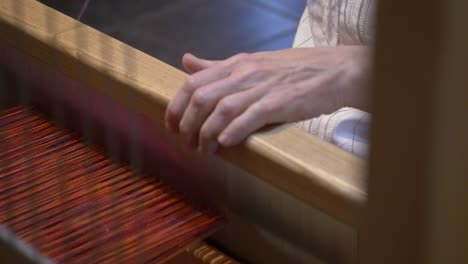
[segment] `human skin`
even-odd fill
[[[214,153],[220,145],[228,147],[241,143],[246,137],[265,125],[277,123],[298,121],[329,113],[346,106],[367,110],[367,87],[369,72],[369,48],[364,46],[341,46],[325,48],[302,48],[247,54],[239,54],[222,61],[214,61],[198,58],[191,54],[184,55],[182,62],[186,70],[191,74],[169,104],[166,113],[166,127],[181,136],[185,144],[206,153]]]

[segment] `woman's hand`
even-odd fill
[[[183,65],[191,74],[167,108],[166,117],[166,126],[173,131],[180,133],[185,143],[204,152],[211,153],[215,152],[220,144],[227,147],[238,144],[254,131],[268,124],[303,120],[336,110],[344,106],[365,107],[365,88],[367,72],[365,66],[367,59],[367,48],[360,46],[344,46],[333,48],[306,48],[248,54],[239,54],[223,61],[208,61],[188,54],[183,57]]]

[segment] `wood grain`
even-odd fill
[[[80,81],[89,88],[113,98],[131,110],[144,115],[155,123],[161,125],[164,121],[164,112],[169,101],[175,94],[186,78],[186,74],[77,21],[51,9],[36,1],[30,0],[1,0],[0,5],[0,39],[36,59],[48,64],[67,76]],[[359,229],[364,225],[363,218],[366,206],[365,173],[366,165],[364,161],[314,137],[297,128],[289,126],[281,126],[270,130],[256,133],[240,146],[220,151],[220,155],[237,166],[318,208],[341,221]]]
[[[176,257],[167,262],[167,264],[239,264],[239,262],[228,256],[211,246],[204,242],[199,242],[189,247],[183,252]]]

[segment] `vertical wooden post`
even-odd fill
[[[429,182],[429,193],[427,219],[426,263],[468,263],[468,18],[467,14],[468,8],[468,1],[442,1],[445,5],[443,37],[443,56],[439,66],[441,66],[436,108],[435,147],[434,159]]]
[[[366,263],[468,263],[468,64],[468,7],[466,1],[444,0],[411,1],[401,0],[380,0],[378,11],[378,33],[376,47],[376,67],[373,93],[373,122],[369,188],[369,231],[361,254]]]

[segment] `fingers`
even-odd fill
[[[199,58],[191,54],[188,53],[184,55],[182,59],[182,63],[184,67],[188,72],[192,74],[200,71],[210,67],[216,64],[217,62],[215,61],[207,60]]]
[[[218,139],[223,141],[223,145],[233,145],[241,141],[250,133],[269,122],[262,112],[264,108],[257,106],[262,104],[256,103],[266,94],[266,90],[271,89],[271,82],[263,79],[263,72],[258,70],[260,66],[253,61],[245,54],[239,54],[223,61],[211,61],[198,58],[188,53],[183,59],[184,67],[193,74],[188,78],[178,93],[169,104],[166,113],[166,125],[170,130],[180,133],[186,144],[192,147],[198,146],[201,151],[212,153],[216,151],[218,144]]]
[[[198,89],[194,92],[179,124],[179,131],[185,143],[192,147],[196,147],[198,143],[198,137],[200,129],[202,125],[221,99],[235,93],[239,92],[248,87],[242,88],[239,87],[239,82],[235,79],[229,76],[228,78],[218,81]]]
[[[229,75],[229,71],[224,67],[213,67],[196,73],[188,77],[186,81],[179,91],[169,104],[166,111],[166,127],[175,132],[179,132],[179,125],[183,115],[195,91],[199,88],[210,84],[226,77]]]
[[[195,73],[188,77],[186,81],[175,97],[171,101],[168,106],[166,112],[166,127],[176,133],[180,131],[179,126],[184,113],[190,102],[195,91],[202,87],[207,86],[219,80],[222,80],[230,76],[233,68],[240,61],[248,55],[245,54],[238,54],[224,61],[216,62],[210,67]],[[195,56],[188,55],[186,60],[188,62],[194,59],[193,61],[197,61],[205,66],[210,62],[193,57]]]
[[[198,150],[207,153],[212,153],[216,152],[218,145],[217,137],[235,118],[241,114],[253,103],[261,98],[263,94],[261,89],[251,89],[225,97],[217,104],[215,109],[202,125],[199,135]]]
[[[246,137],[252,133],[268,124],[276,122],[276,118],[275,117],[280,109],[279,104],[276,104],[267,98],[264,98],[258,102],[253,104],[244,112],[233,120],[221,133],[218,138],[218,142],[224,147],[230,147],[238,144],[242,142]]]

